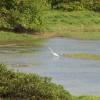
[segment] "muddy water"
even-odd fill
[[[50,39],[45,42],[42,47],[38,47],[32,46],[31,47],[19,46],[15,44],[11,44],[7,45],[4,46],[0,45],[0,63],[3,63],[13,67],[14,69],[25,72],[34,72],[39,74],[39,75],[52,77],[54,82],[58,84],[61,84],[74,95],[100,95],[100,60],[88,60],[82,59],[64,58],[62,55],[65,53],[76,53],[78,52],[91,53],[95,54],[100,55],[100,41],[90,41],[78,40],[62,38],[52,38],[54,39]],[[60,57],[58,58],[52,55],[48,47],[51,47],[54,51],[60,55]]]

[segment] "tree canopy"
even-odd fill
[[[16,31],[30,31],[28,32],[40,30],[41,27],[43,23],[43,19],[42,12],[44,5],[43,7],[44,2],[40,0],[0,0],[0,27],[3,28],[7,28],[12,29]]]

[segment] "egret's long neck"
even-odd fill
[[[52,52],[50,53],[56,53],[50,48],[48,49]]]

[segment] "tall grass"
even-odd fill
[[[54,32],[57,34],[55,35],[61,36],[74,38],[81,39],[94,39],[99,40],[100,38],[100,14],[92,11],[79,11],[67,12],[57,11],[53,10],[55,11],[47,11],[46,16],[47,23],[46,27],[46,31],[49,32]]]

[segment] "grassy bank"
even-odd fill
[[[73,99],[71,100],[100,100],[100,97],[94,96],[80,96],[78,97],[73,97]]]
[[[26,34],[24,33],[25,34],[21,33],[17,34],[19,33],[9,32],[0,32],[0,44],[4,44],[13,43],[21,45],[34,45],[32,44],[37,45],[42,45],[40,44],[44,41],[44,37],[41,37],[41,35],[33,35]]]
[[[80,39],[87,39],[100,40],[100,14],[95,12],[89,11],[79,11],[67,12],[57,11],[53,10],[55,11],[49,11],[45,12],[46,14],[46,22],[47,20],[46,30],[47,32],[51,32],[56,33],[57,36],[62,36],[71,38]]]
[[[20,72],[16,72],[12,70],[7,69],[5,65],[0,64],[0,100],[100,100],[100,97],[90,96],[81,96],[77,97],[73,96],[60,85],[56,85],[55,83],[52,83],[51,78],[45,77],[40,77],[40,76],[33,73],[29,74],[22,73]]]
[[[24,41],[25,43],[25,41],[29,42],[40,41],[40,40],[45,38],[58,36],[72,38],[76,39],[80,39],[89,40],[87,39],[96,40],[100,40],[100,14],[92,11],[80,11],[66,12],[53,10],[49,10],[44,12],[45,16],[45,25],[44,25],[45,27],[43,32],[37,35],[20,34],[16,34],[13,32],[0,32],[0,42],[5,42],[18,41],[16,42],[20,41]]]
[[[100,60],[100,55],[91,54],[85,53],[75,53],[73,54],[64,54],[65,57],[77,58],[81,59],[85,59],[96,60]]]

